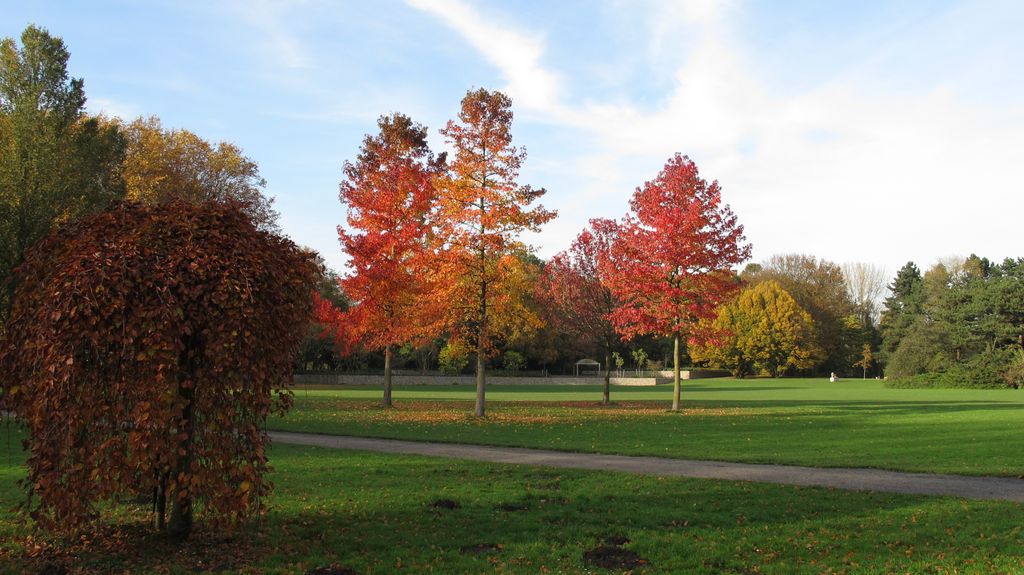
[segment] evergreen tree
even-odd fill
[[[917,318],[922,314],[923,294],[923,281],[919,268],[912,262],[908,262],[898,272],[893,281],[889,286],[890,294],[884,301],[884,307],[880,323],[882,338],[880,358],[882,362],[887,364],[889,360],[911,328]]]

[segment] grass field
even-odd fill
[[[472,418],[473,388],[462,386],[398,387],[395,393],[396,409],[379,408],[380,388],[354,387],[325,390],[296,388],[296,407],[283,419],[271,419],[270,428],[333,434],[533,447],[575,451],[833,467],[872,467],[898,470],[983,475],[1019,476],[1024,474],[1024,441],[1020,440],[1024,413],[1024,392],[1017,390],[887,389],[878,381],[847,380],[837,383],[806,379],[712,380],[684,381],[682,413],[669,413],[671,386],[612,389],[613,407],[599,407],[600,386],[489,386],[487,419]]]
[[[231,573],[306,574],[317,568],[333,567],[335,573],[622,573],[802,574],[837,573],[1024,574],[1021,546],[1024,510],[1020,504],[849,492],[779,486],[497,465],[278,445],[270,452],[277,489],[266,517],[231,536],[203,531],[182,547],[174,547],[127,521],[126,511],[145,512],[129,505],[114,517],[123,523],[71,541],[36,536],[8,510],[20,497],[13,480],[21,476],[20,453],[6,453],[0,464],[0,574],[37,573],[48,563],[64,564],[74,573]]]
[[[21,497],[16,481],[25,474],[16,434],[0,444],[0,574],[39,573],[48,565],[60,563],[75,573],[278,573],[282,574],[415,573],[697,573],[741,575],[807,573],[1024,574],[1024,507],[1020,504],[884,494],[505,465],[278,445],[270,453],[276,490],[263,517],[231,535],[201,529],[185,546],[175,546],[146,529],[147,505],[123,502],[107,511],[105,524],[85,535],[62,539],[35,533],[23,517],[10,510]],[[685,384],[683,413],[668,413],[670,387],[613,389],[614,407],[598,407],[598,386],[490,388],[489,416],[483,421],[471,417],[471,387],[398,388],[396,410],[378,408],[380,389],[296,390],[297,409],[270,427],[333,433],[683,457],[1011,475],[1021,475],[1024,458],[1020,437],[1024,393],[1007,390],[889,390],[870,380],[833,384],[809,380],[703,380]]]

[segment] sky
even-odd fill
[[[85,80],[88,112],[125,117],[158,115],[166,128],[185,128],[209,140],[233,142],[259,164],[285,233],[298,243],[316,249],[337,272],[346,271],[335,229],[346,217],[337,197],[343,162],[356,158],[364,135],[375,132],[377,117],[399,111],[429,128],[432,148],[447,149],[439,130],[458,113],[460,99],[472,88],[500,89],[514,100],[513,143],[528,150],[519,183],[548,189],[542,203],[560,216],[527,240],[544,259],[566,248],[591,217],[623,217],[634,189],[653,178],[675,152],[690,156],[706,180],[717,180],[753,247],[753,262],[778,254],[802,253],[839,263],[864,262],[884,267],[889,278],[908,260],[925,270],[940,259],[976,254],[995,260],[1024,256],[1019,233],[1024,197],[1024,3],[1014,0],[950,1],[585,0],[535,1],[407,0],[91,1],[1,0],[0,37],[17,37],[30,22],[63,39],[70,52],[69,73]]]

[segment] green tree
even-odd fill
[[[902,340],[908,333],[911,327],[923,313],[923,281],[919,268],[912,262],[908,262],[897,273],[892,283],[888,286],[890,294],[884,301],[880,324],[882,343],[879,358],[886,367]]]
[[[503,369],[514,374],[525,368],[526,364],[525,357],[520,353],[516,351],[506,351],[503,356]]]
[[[639,376],[643,375],[643,372],[646,367],[648,360],[648,355],[644,349],[639,348],[632,351],[631,353],[635,363],[636,369],[636,374]]]
[[[820,355],[820,350],[816,347],[813,320],[777,282],[769,280],[745,288],[736,299],[720,308],[718,316],[710,322],[713,330],[721,334],[716,343],[695,347],[691,352],[695,359],[706,361],[715,366],[729,369],[737,377],[763,371],[774,378],[790,369],[808,369],[813,366]]]
[[[889,308],[883,318],[883,351],[887,351],[887,374],[897,377],[931,374],[929,380],[945,386],[995,387],[1005,383],[1019,353],[1024,347],[1024,272],[1021,260],[1008,259],[999,265],[973,254],[964,261],[948,261],[937,264],[921,277],[916,275],[916,268],[904,268],[892,286],[893,294],[887,302]]]
[[[7,316],[15,286],[11,271],[24,260],[27,250],[56,226],[104,208],[124,194],[120,171],[125,145],[115,126],[84,115],[85,97],[82,80],[69,77],[67,69],[69,54],[62,40],[35,26],[29,26],[22,34],[20,47],[12,37],[0,41],[0,286],[0,321]]]
[[[469,351],[466,345],[456,340],[452,340],[445,344],[440,350],[438,356],[439,369],[443,374],[450,375],[457,375],[465,369],[469,362]]]
[[[948,331],[941,325],[922,315],[907,329],[894,352],[890,355],[886,368],[887,375],[894,377],[907,377],[925,373],[943,372],[953,365],[953,359],[947,354],[950,347]]]

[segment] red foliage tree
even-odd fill
[[[319,328],[321,337],[328,337],[344,347],[347,339],[347,333],[345,329],[345,311],[341,310],[331,301],[314,291],[312,295],[312,318]]]
[[[498,334],[494,325],[500,308],[519,310],[525,322],[537,321],[524,308],[509,301],[518,283],[513,277],[518,273],[514,254],[529,254],[529,248],[517,239],[523,231],[537,231],[542,224],[554,218],[557,214],[540,206],[529,207],[546,192],[517,184],[518,174],[526,153],[512,146],[511,125],[512,119],[511,100],[505,94],[480,89],[468,92],[462,101],[458,121],[449,121],[442,133],[455,151],[449,174],[441,183],[439,228],[446,247],[438,268],[447,281],[448,289],[444,298],[452,313],[451,326],[457,337],[468,340],[475,347],[477,359],[475,415],[484,416],[486,358],[494,352],[494,341]]]
[[[265,420],[271,410],[285,411],[291,404],[292,361],[308,320],[316,266],[312,256],[286,239],[256,229],[237,203],[192,204],[175,201],[161,206],[122,205],[54,232],[32,249],[18,272],[19,282],[0,359],[6,377],[2,404],[28,427],[28,490],[38,503],[33,515],[45,526],[76,526],[94,516],[95,503],[127,493],[154,493],[158,526],[184,538],[192,529],[194,503],[199,503],[213,525],[233,523],[254,509],[272,486],[263,478],[267,470]],[[170,521],[165,525],[166,501],[171,500]]]
[[[591,219],[589,228],[583,230],[575,239],[569,249],[554,256],[544,268],[545,299],[552,308],[551,321],[555,322],[561,332],[569,335],[581,349],[603,351],[605,368],[604,379],[603,404],[610,403],[610,377],[613,349],[618,338],[615,328],[608,318],[616,308],[616,301],[607,285],[602,280],[602,273],[608,266],[601,263],[608,258],[617,230],[615,222],[605,219]]]
[[[439,323],[429,293],[431,242],[431,216],[436,204],[436,196],[433,180],[444,165],[444,157],[435,159],[428,147],[425,128],[398,113],[378,119],[379,135],[365,137],[360,154],[354,164],[346,162],[344,169],[346,178],[340,185],[340,200],[347,209],[347,222],[352,232],[339,226],[338,233],[353,272],[340,279],[343,290],[355,303],[344,318],[352,340],[371,350],[383,349],[385,358],[383,406],[392,406],[391,375],[391,359],[395,348],[413,340],[421,340],[436,334]]]
[[[647,334],[669,337],[674,339],[674,379],[673,410],[678,410],[680,391],[680,342],[682,338],[701,340],[708,336],[697,327],[700,320],[713,317],[718,306],[738,289],[739,285],[731,268],[750,258],[750,244],[744,245],[743,228],[727,204],[722,204],[720,188],[716,180],[709,184],[699,177],[697,166],[687,157],[676,154],[667,163],[657,177],[636,190],[630,202],[631,210],[620,226],[605,273],[606,283],[620,304],[609,317],[624,339]]]

